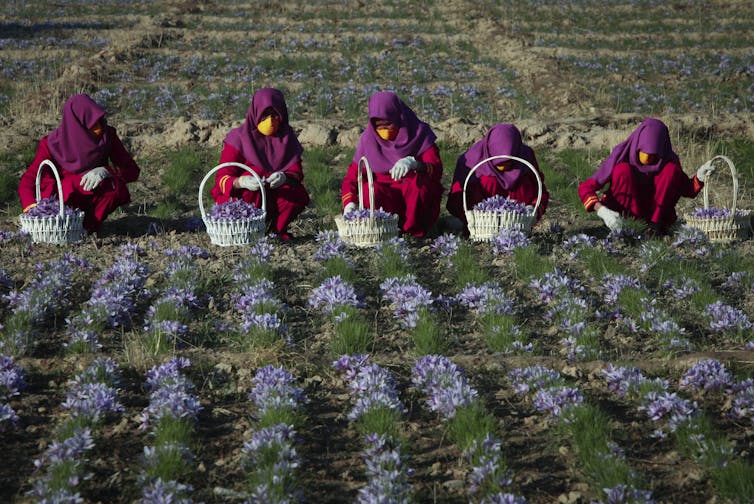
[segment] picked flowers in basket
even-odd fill
[[[501,213],[510,212],[524,215],[528,215],[530,212],[526,204],[517,201],[502,195],[496,195],[480,202],[472,208],[476,211],[483,211]]]
[[[697,207],[690,215],[697,218],[720,218],[731,217],[732,215],[731,209],[727,208],[705,208]],[[738,216],[744,216],[748,214],[748,211],[742,210],[736,210],[735,215]]]
[[[264,210],[242,200],[237,199],[222,203],[213,205],[210,212],[210,218],[214,221],[229,222],[247,219],[252,219],[260,217],[264,214]]]
[[[354,210],[344,215],[343,217],[346,222],[355,222],[370,219],[371,211],[369,208],[367,208]],[[374,216],[375,220],[386,220],[395,218],[395,215],[387,212],[381,208],[374,210]]]
[[[58,216],[60,208],[57,196],[52,196],[47,198],[43,198],[38,201],[37,205],[28,210],[29,211],[25,214],[30,217],[42,218]],[[77,210],[64,204],[63,210],[65,216],[76,216],[79,210]]]

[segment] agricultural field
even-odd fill
[[[500,503],[753,502],[754,498],[754,251],[751,240],[719,245],[681,224],[670,237],[647,239],[638,227],[611,234],[582,209],[575,188],[646,115],[666,121],[687,174],[717,153],[729,156],[739,172],[738,208],[752,209],[754,164],[754,24],[750,2],[568,1],[223,1],[76,0],[56,3],[10,0],[0,5],[0,448],[0,502],[185,502],[377,502]],[[443,217],[428,239],[399,238],[374,249],[349,248],[338,239],[332,217],[340,212],[340,187],[373,91],[393,89],[437,130],[448,188],[456,158],[494,122],[515,122],[536,151],[552,200],[530,237],[509,233],[480,244],[446,233]],[[110,216],[102,233],[70,246],[33,244],[18,231],[17,179],[33,157],[38,139],[57,126],[62,103],[76,92],[87,92],[108,110],[109,118],[143,170],[129,206]],[[305,182],[313,202],[292,226],[292,242],[266,238],[248,247],[211,246],[197,209],[198,183],[217,161],[226,131],[241,122],[253,91],[267,85],[284,90],[293,124],[305,145]],[[713,207],[731,205],[731,175],[721,167],[709,182]],[[701,206],[701,198],[680,202],[679,216]]]

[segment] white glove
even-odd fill
[[[605,206],[606,205],[602,205],[597,211],[597,215],[603,220],[605,224],[611,231],[615,231],[622,228],[622,224],[623,220],[619,213],[612,210]]]
[[[349,214],[357,209],[357,205],[353,202],[349,202],[344,208],[343,213],[344,216]]]
[[[396,181],[402,179],[410,170],[414,170],[418,164],[416,159],[412,156],[408,156],[398,160],[391,169],[390,172],[391,177]]]
[[[705,182],[707,177],[715,172],[715,167],[708,161],[699,167],[696,173],[697,179],[701,182]]]
[[[87,172],[81,179],[80,184],[84,191],[93,191],[102,181],[111,176],[110,172],[104,167],[96,167]]]
[[[250,175],[244,176],[239,177],[238,182],[238,186],[241,188],[247,189],[251,191],[258,191],[260,187],[259,183],[256,177]]]
[[[286,175],[282,172],[274,172],[266,179],[270,186],[270,188],[274,189],[284,184],[287,179]]]

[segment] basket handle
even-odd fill
[[[732,206],[731,209],[731,220],[734,218],[737,206],[738,182],[738,178],[737,171],[732,161],[728,157],[721,155],[717,155],[707,162],[711,165],[717,160],[721,160],[727,163],[730,170],[733,182]],[[708,181],[704,183],[703,193],[704,205],[705,210],[709,208],[709,185]]]
[[[510,159],[522,163],[528,167],[534,174],[538,184],[538,191],[537,200],[533,210],[532,217],[535,217],[541,202],[543,190],[543,186],[541,178],[538,172],[530,162],[522,158],[508,155],[496,155],[484,159],[478,163],[470,170],[465,179],[463,187],[463,201],[464,213],[468,212],[468,204],[466,196],[467,186],[472,174],[481,166],[487,162],[498,159]]]
[[[363,155],[358,162],[357,171],[357,182],[359,189],[359,208],[360,210],[364,209],[362,178],[362,165],[367,174],[370,215],[370,221],[374,221],[374,208],[375,204],[374,197],[374,191],[373,174],[369,164],[368,159]]]
[[[198,199],[199,207],[202,219],[206,224],[207,218],[203,202],[203,193],[205,184],[211,175],[224,167],[233,166],[241,168],[245,170],[255,177],[259,185],[262,197],[262,203],[261,207],[266,213],[266,193],[263,182],[257,173],[248,166],[244,164],[236,162],[226,162],[216,166],[207,173],[202,180],[199,187]]]
[[[64,212],[63,193],[61,181],[58,171],[52,161],[45,159],[40,164],[37,171],[35,184],[36,196],[36,201],[39,202],[41,198],[41,180],[42,170],[45,166],[49,167],[53,174],[55,179],[58,192],[59,208],[59,214],[62,218]]]

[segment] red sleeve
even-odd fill
[[[431,178],[439,182],[441,180],[443,169],[439,149],[435,143],[430,148],[421,153],[418,160],[423,163],[422,172],[427,174]]]
[[[113,175],[122,179],[126,183],[134,182],[138,179],[140,172],[140,168],[126,149],[119,138],[115,129],[110,126],[111,132],[111,144],[110,159],[113,165],[110,170]]]
[[[27,211],[30,207],[36,204],[36,177],[39,166],[44,160],[51,158],[48,148],[46,135],[39,143],[35,158],[21,177],[19,184],[18,191],[20,198],[23,211]],[[43,177],[52,176],[47,170],[43,173]]]
[[[691,179],[687,175],[681,177],[679,190],[681,196],[685,197],[694,198],[701,191],[704,186],[703,182],[699,181],[695,174]],[[677,170],[685,175],[679,163],[677,166]],[[668,163],[671,164],[676,164],[674,163]]]
[[[288,178],[301,182],[304,178],[302,166],[302,161],[298,161],[285,168],[284,172]]]
[[[589,212],[593,211],[595,203],[599,202],[599,198],[597,195],[597,191],[602,188],[603,184],[599,184],[595,179],[590,177],[579,184],[578,191],[579,196],[585,209]]]
[[[531,206],[536,205],[538,197],[538,184],[535,175],[528,169],[526,175],[518,186],[510,195],[510,197]],[[539,221],[544,214],[549,201],[549,193],[546,187],[544,175],[540,169],[537,161],[532,150],[532,164],[536,170],[540,178],[542,185],[542,193],[540,205],[537,211],[537,221]]]
[[[349,166],[345,177],[342,183],[342,205],[343,209],[349,202],[358,202],[358,190],[357,186],[358,184],[357,163],[353,161]]]

